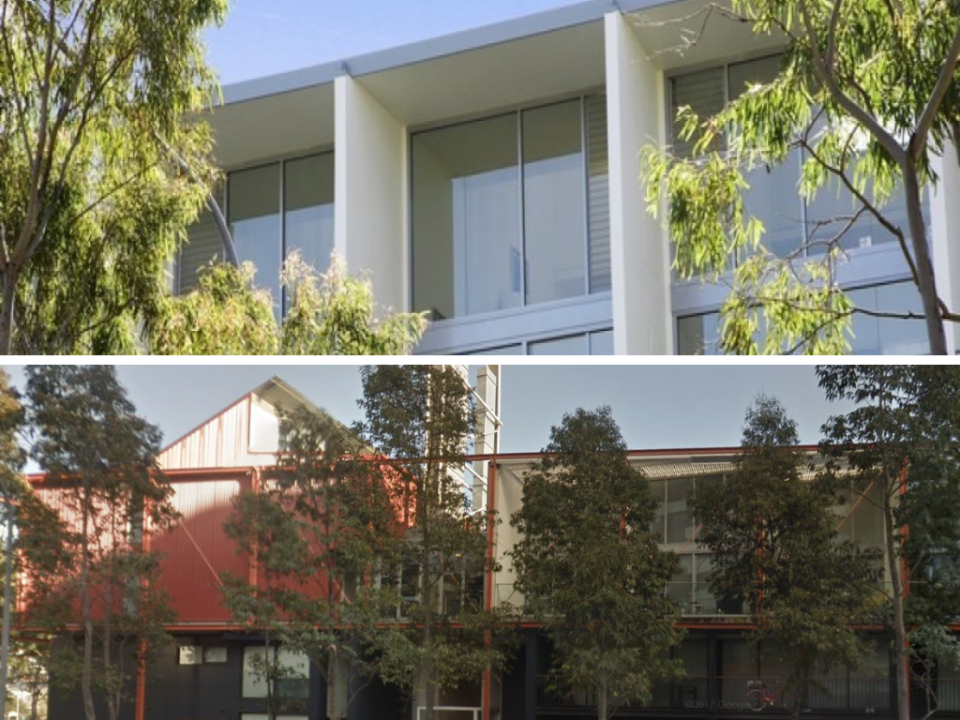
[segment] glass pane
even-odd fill
[[[677,324],[678,334],[678,353],[682,355],[714,355],[719,354],[719,313],[709,313],[708,314],[684,317],[678,318]]]
[[[604,331],[594,332],[589,334],[590,346],[589,354],[593,355],[614,355],[614,339],[612,330]]]
[[[611,291],[610,250],[609,181],[606,95],[593,95],[584,99],[585,113],[587,125],[588,201],[589,231],[589,289],[591,293]]]
[[[690,157],[697,139],[696,135],[688,140],[680,140],[681,123],[676,122],[677,113],[682,106],[689,106],[702,120],[713,115],[723,108],[725,102],[724,69],[719,67],[673,77],[671,81],[672,116],[674,119],[672,133],[674,152],[681,157]]]
[[[580,100],[576,100],[523,112],[524,176],[524,207],[526,262],[526,297],[529,304],[583,295],[586,291],[585,264],[585,195]]]
[[[279,314],[280,263],[281,253],[280,182],[280,164],[272,165],[231,173],[229,177],[228,194],[229,223],[240,261],[251,261],[257,268],[255,279],[258,286],[271,292],[275,309]]]
[[[266,697],[267,693],[265,655],[265,647],[245,647],[243,655],[242,696],[252,698]]]
[[[584,355],[588,354],[587,339],[585,335],[578,335],[530,343],[528,347],[528,355]]]
[[[748,90],[751,85],[769,83],[776,79],[779,73],[781,57],[776,55],[729,65],[729,90],[731,99],[735,99]]]
[[[667,482],[662,480],[649,481],[651,490],[657,501],[657,505],[656,514],[651,526],[651,530],[657,538],[657,543],[663,543],[665,540],[664,522],[665,494]]]
[[[853,316],[852,328],[854,337],[852,343],[853,354],[929,354],[929,345],[923,320],[873,317],[858,313]],[[856,307],[873,310],[899,313],[910,312],[922,315],[922,304],[915,286],[909,282],[903,282],[848,291],[848,296]]]
[[[803,241],[802,202],[798,188],[800,165],[799,152],[791,152],[781,165],[756,168],[746,174],[745,178],[751,187],[742,194],[746,211],[761,221],[765,229],[762,241],[767,250],[778,257],[785,257],[802,246]]]
[[[667,482],[667,543],[686,543],[691,537],[695,528],[693,519],[687,503],[687,496],[693,488],[693,478],[680,478]]]
[[[678,556],[680,563],[678,572],[667,584],[667,594],[676,601],[682,614],[690,614],[690,609],[692,598],[692,590],[693,586],[692,577],[692,556],[688,554]]]
[[[522,345],[517,344],[515,345],[511,345],[488,349],[473,351],[463,354],[468,355],[523,355],[523,350]]]
[[[706,614],[715,614],[717,609],[717,603],[710,589],[709,584],[713,574],[712,556],[698,553],[695,557],[695,585],[694,598],[696,611]]]
[[[334,165],[332,152],[285,162],[285,234],[287,255],[298,250],[303,260],[320,273],[326,272],[334,242],[333,222],[334,214]]]
[[[520,217],[519,169],[517,162],[517,116],[512,114],[417,134],[412,143],[414,309],[433,311],[435,318],[442,319],[515,307],[521,304],[522,268]]]

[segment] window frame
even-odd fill
[[[520,272],[520,305],[511,308],[461,315],[434,321],[416,352],[430,354],[456,354],[521,345],[525,355],[528,345],[543,340],[606,330],[612,328],[612,290],[592,290],[590,250],[591,246],[590,169],[589,145],[591,137],[587,114],[589,98],[601,98],[606,102],[605,88],[600,86],[446,120],[409,128],[407,137],[408,163],[407,180],[409,188],[407,229],[410,256],[408,302],[414,308],[416,277],[414,257],[416,253],[414,162],[414,140],[420,134],[509,115],[513,117],[517,133],[518,215],[517,219],[520,242],[522,271],[528,263],[525,225],[523,134],[523,116],[527,112],[576,100],[579,104],[583,221],[583,292],[576,296],[531,303],[527,297],[527,272]]]

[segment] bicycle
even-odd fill
[[[791,710],[795,704],[796,696],[791,692],[787,690],[784,682],[779,682],[771,692],[763,681],[756,680],[747,682],[748,689],[746,693],[747,705],[753,711],[758,712],[768,707],[772,707],[779,702],[786,710]]]

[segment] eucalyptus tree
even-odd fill
[[[772,80],[730,90],[739,94],[714,115],[699,118],[689,107],[681,109],[679,142],[693,144],[692,158],[651,146],[643,148],[645,193],[650,211],[656,214],[664,198],[669,205],[665,220],[675,247],[675,266],[681,276],[720,280],[733,264],[731,291],[721,309],[723,350],[736,353],[785,352],[833,353],[846,351],[853,313],[902,318],[918,317],[906,308],[883,311],[859,307],[838,287],[837,272],[858,221],[871,218],[900,248],[904,267],[919,293],[931,353],[946,353],[944,320],[957,321],[960,316],[940,294],[928,243],[928,219],[923,214],[922,191],[938,182],[933,161],[960,140],[960,95],[956,85],[960,51],[960,17],[953,0],[890,2],[883,0],[796,0],[733,0],[731,11],[708,5],[704,12],[717,12],[750,24],[757,35],[781,37],[784,45],[779,72]],[[762,182],[762,173],[802,157],[799,192],[807,200],[829,195],[845,197],[848,209],[797,232],[795,247],[779,258],[764,240],[764,224],[748,210],[744,195],[751,182]],[[887,205],[894,194],[901,194],[906,211],[904,220]]]
[[[808,475],[810,460],[800,448],[797,426],[777,400],[761,395],[747,411],[740,454],[734,459],[735,470],[724,483],[705,483],[690,500],[693,513],[702,525],[697,540],[710,550],[714,571],[710,587],[717,597],[730,597],[748,604],[756,624],[747,634],[750,641],[780,650],[791,669],[784,681],[792,717],[799,718],[803,702],[817,685],[815,678],[839,667],[854,667],[865,651],[854,626],[872,621],[870,591],[878,549],[859,549],[852,543],[837,539],[837,516],[832,509],[840,499],[831,483],[813,481]]]
[[[227,0],[1,0],[0,11],[0,353],[102,353],[132,351],[137,322],[154,314],[167,289],[164,269],[207,196],[215,174],[207,159],[212,141],[200,112],[213,101],[215,84],[203,58],[202,29],[224,17]]]
[[[233,513],[224,528],[239,550],[250,555],[258,571],[256,583],[246,578],[228,577],[224,587],[226,604],[237,621],[264,633],[264,655],[255,669],[266,683],[268,713],[295,710],[296,700],[283,696],[289,679],[276,648],[306,656],[326,681],[327,716],[333,720],[344,719],[353,700],[376,672],[376,646],[383,633],[379,628],[387,609],[395,606],[397,589],[371,582],[373,573],[389,556],[400,526],[383,469],[367,455],[358,439],[328,417],[303,408],[281,421],[281,434],[285,441],[274,466],[265,472],[259,490],[235,497]]]
[[[488,554],[487,529],[497,518],[485,508],[471,509],[464,488],[467,442],[475,420],[466,374],[456,366],[408,366],[380,365],[362,369],[363,397],[359,402],[366,415],[359,427],[361,436],[395,473],[390,492],[403,524],[390,565],[381,568],[381,582],[397,586],[401,600],[396,610],[403,623],[389,625],[382,641],[379,671],[381,679],[407,689],[423,688],[424,720],[433,720],[440,689],[479,682],[484,671],[502,667],[507,659],[509,632],[500,613],[487,609],[483,591],[484,573],[495,564]]]
[[[830,460],[826,475],[844,478],[882,514],[884,551],[889,589],[884,622],[893,630],[892,650],[896,666],[898,718],[909,719],[909,673],[915,659],[921,667],[927,660],[960,666],[960,642],[948,629],[957,612],[956,599],[960,594],[960,369],[954,366],[822,366],[817,368],[819,383],[829,401],[846,400],[856,404],[848,413],[830,418],[824,426],[821,450]]]
[[[155,460],[160,448],[161,431],[138,416],[111,366],[41,366],[27,368],[27,419],[32,440],[30,455],[45,475],[43,486],[22,503],[20,529],[27,621],[52,635],[65,633],[51,658],[51,675],[60,687],[80,687],[85,720],[96,720],[95,695],[103,699],[109,720],[120,718],[128,682],[168,639],[163,627],[174,619],[165,595],[158,586],[159,558],[144,545],[144,535],[170,527],[179,518],[169,499],[173,489],[163,482]],[[72,640],[74,631],[80,635],[79,648]]]
[[[660,549],[651,530],[658,504],[643,473],[628,462],[626,446],[608,406],[591,413],[580,408],[551,429],[551,438],[536,466],[524,476],[522,507],[510,519],[522,536],[512,552],[517,575],[516,586],[528,600],[543,600],[549,609],[537,612],[556,650],[555,667],[566,683],[596,692],[598,720],[608,720],[620,705],[631,700],[649,700],[655,680],[680,673],[679,661],[670,659],[669,650],[681,642],[682,632],[676,627],[678,608],[666,593],[666,584],[680,569],[677,555]]]

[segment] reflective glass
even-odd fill
[[[576,335],[567,337],[559,338],[536,342],[531,342],[528,347],[528,355],[584,355],[588,354],[587,339],[585,335]]]
[[[229,177],[228,194],[229,225],[240,261],[251,261],[256,267],[255,283],[260,287],[270,291],[274,302],[275,311],[279,314],[281,249],[282,230],[280,212],[280,164],[272,165],[231,173]]]
[[[612,330],[594,332],[589,334],[590,347],[589,354],[594,355],[614,355],[614,339]]]
[[[857,312],[853,317],[852,327],[854,336],[852,344],[854,354],[929,354],[929,344],[923,319],[904,319],[868,316]],[[913,312],[922,316],[922,304],[916,287],[909,281],[852,290],[847,294],[856,307],[894,313]]]
[[[437,319],[455,317],[515,307],[522,303],[522,259],[517,124],[517,115],[511,114],[420,133],[414,136],[412,144],[414,307],[418,310],[430,310]]]
[[[334,243],[333,225],[334,211],[334,178],[333,155],[329,153],[289,161],[284,164],[285,174],[284,184],[285,198],[285,235],[287,256],[295,251],[299,252],[304,261],[320,273],[326,272]]]
[[[716,355],[720,353],[719,342],[719,313],[708,313],[707,314],[682,317],[677,319],[678,341],[678,354],[683,355]]]
[[[680,478],[667,482],[667,543],[684,543],[691,538],[694,530],[693,517],[686,500],[694,485],[693,478]]]
[[[586,291],[585,194],[580,100],[575,100],[523,112],[524,210],[526,261],[526,301],[530,304],[583,295]]]

